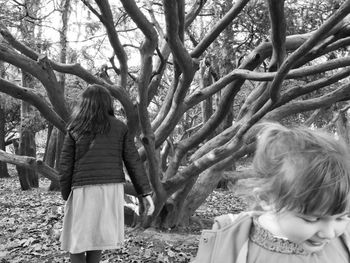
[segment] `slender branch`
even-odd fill
[[[235,2],[235,4],[224,17],[217,22],[217,23],[207,34],[200,42],[195,49],[191,52],[191,56],[194,58],[198,58],[209,46],[219,35],[238,15],[246,5],[249,1],[250,0],[239,0]]]
[[[316,109],[311,115],[303,124],[308,127],[312,125],[311,124],[315,121],[316,117],[320,115],[320,114],[323,110],[323,108],[318,108],[320,109]]]
[[[198,90],[185,100],[185,104],[187,105],[187,109],[192,107],[201,101],[214,94],[225,87],[228,84],[235,80],[240,79],[262,81],[271,81],[277,76],[277,72],[259,72],[241,69],[235,69],[230,73],[216,82],[209,86],[201,90]],[[324,72],[342,67],[350,66],[350,57],[342,57],[337,59],[331,60],[324,63],[291,70],[289,72],[285,77],[287,79],[292,79],[306,76]]]
[[[88,7],[89,10],[97,17],[101,20],[102,19],[103,19],[100,13],[98,13],[98,11],[94,8],[92,6],[89,2],[88,0],[82,0],[83,4],[87,7]]]
[[[324,38],[324,36],[346,16],[350,13],[350,0],[347,0],[322,26],[302,45],[287,58],[281,66],[276,76],[272,82],[270,89],[270,96],[272,101],[275,102],[279,99],[280,94],[281,85],[283,81],[289,70],[290,70],[300,57],[302,57],[316,45],[320,40]]]
[[[274,104],[274,107],[278,107],[291,101],[292,100],[305,94],[308,94],[316,90],[329,86],[334,83],[350,76],[350,67],[348,67],[344,69],[329,77],[325,77],[308,83],[303,86],[297,86],[292,88],[281,94],[280,100]]]
[[[147,9],[150,16],[151,20],[159,35],[161,39],[164,39],[165,37],[165,35],[162,28],[156,18],[154,14],[151,1],[146,1]]]
[[[278,120],[296,113],[313,110],[319,108],[328,106],[338,101],[345,100],[350,100],[350,84],[347,83],[343,85],[336,90],[320,97],[310,99],[301,101],[294,101],[273,110],[267,114],[266,114],[265,118],[269,119]]]
[[[196,0],[191,8],[187,13],[185,20],[185,29],[187,29],[192,23],[199,14],[201,10],[202,10],[205,5],[207,1],[208,0]]]
[[[328,129],[335,124],[338,119],[340,118],[341,114],[343,114],[347,112],[350,108],[350,104],[349,103],[347,104],[337,112],[334,115],[331,121],[324,127],[322,128],[324,129]]]
[[[105,26],[110,43],[115,53],[116,54],[120,64],[121,78],[121,86],[125,89],[127,84],[128,68],[127,59],[127,55],[119,39],[117,32],[116,32],[114,23],[113,19],[113,15],[108,1],[104,0],[95,0],[95,1],[99,8],[101,13],[101,15],[99,18],[103,25]]]

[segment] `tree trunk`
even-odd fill
[[[55,167],[56,148],[57,133],[57,129],[55,128],[53,128],[48,139],[47,145],[47,149],[45,155],[45,163],[51,167]]]
[[[35,133],[32,131],[29,123],[32,118],[32,110],[30,105],[22,100],[21,107],[21,126],[19,142],[18,149],[18,154],[20,155],[36,157]],[[39,184],[38,179],[38,174],[33,170],[22,167],[17,166],[17,170],[20,181],[22,191],[23,190],[28,190],[32,187],[38,187]],[[30,82],[27,78],[30,78],[30,75],[22,71],[23,82],[23,86],[27,87]]]
[[[200,88],[203,89],[209,86],[213,83],[211,73],[211,67],[202,64],[201,67],[200,84]],[[211,95],[210,97],[205,100],[201,103],[202,117],[202,123],[206,123],[212,115],[213,113],[213,99]],[[214,133],[211,133],[206,140],[210,140],[213,137]]]
[[[52,124],[48,124],[47,130],[47,134],[45,148],[44,154],[43,161],[44,162],[48,164],[46,161],[48,153],[49,153],[48,148],[49,148],[49,144],[53,129],[53,125]],[[53,165],[49,165],[52,167],[53,167]]]
[[[33,119],[33,110],[30,104],[26,102],[22,101],[21,106],[21,125],[19,147],[19,155],[29,156],[36,157],[36,152],[35,133],[32,128],[31,120]],[[21,185],[21,190],[27,190],[33,187],[39,187],[39,178],[37,172],[34,170],[21,167],[17,167],[18,175],[20,179]],[[22,72],[22,82],[24,87],[29,87],[33,84],[32,76],[25,72]],[[29,183],[29,185],[26,184]]]
[[[20,136],[18,152],[20,156],[21,155],[36,157],[36,152],[35,133],[30,124],[30,123],[33,118],[33,110],[29,103],[22,101],[21,106],[21,119]],[[23,190],[27,190],[33,187],[38,187],[39,185],[38,175],[36,171],[23,167],[17,166],[18,175],[20,180],[21,188]],[[30,21],[26,18],[21,21],[21,27],[20,27],[23,39],[27,42],[32,49],[36,50],[34,31],[36,25]],[[32,1],[25,0],[25,5],[28,9],[24,12],[30,13],[32,17],[37,17],[38,8],[40,5],[40,0]],[[22,86],[28,88],[33,88],[35,84],[33,76],[23,70],[22,71]]]
[[[59,181],[51,181],[50,185],[48,190],[51,191],[58,191],[60,190],[60,186]]]
[[[55,138],[56,136],[55,145],[55,157],[54,155],[55,164],[54,168],[57,169],[58,169],[60,156],[64,138],[64,134],[56,128],[54,128],[55,132]],[[51,183],[49,189],[51,191],[56,191],[60,190],[60,188],[59,181],[51,181]]]
[[[213,191],[217,186],[219,182],[223,177],[224,171],[217,171],[213,169],[209,169],[202,173],[201,173],[186,199],[181,210],[182,211],[178,211],[177,225],[188,226],[191,217],[200,205],[203,204],[206,199]]]
[[[35,142],[35,138],[33,135],[33,133],[27,130],[22,130],[20,136],[19,151],[19,155],[36,157],[35,150],[36,152]],[[17,166],[17,170],[20,181],[22,191],[23,190],[28,190],[32,187],[37,187],[39,186],[38,179],[38,175],[36,171],[23,167],[21,167]]]
[[[22,166],[16,164],[16,169],[18,173],[20,185],[22,190],[30,190],[31,188],[28,176],[25,172],[26,168]],[[19,143],[16,139],[14,142],[13,140],[13,145],[15,150],[15,154],[18,155],[20,155],[20,148]]]
[[[61,15],[62,21],[62,27],[60,33],[60,61],[62,64],[66,63],[67,57],[67,47],[68,49],[67,40],[67,34],[69,18],[70,8],[70,0],[61,0],[60,6],[62,11]],[[56,128],[54,128],[55,132],[55,136],[56,138],[55,143],[54,166],[57,170],[59,168],[59,164],[60,156],[64,138],[64,134]],[[58,73],[58,79],[61,88],[64,92],[66,79],[64,73]],[[60,189],[59,181],[51,181],[49,189],[51,191],[56,191]]]
[[[346,115],[348,114],[344,112],[339,112],[339,116],[336,122],[337,134],[338,132],[339,136],[343,138],[345,142],[349,145],[350,141],[349,134],[349,126],[348,119]]]
[[[0,149],[5,151],[5,144],[6,124],[5,117],[6,115],[4,105],[4,95],[0,95]],[[7,167],[7,163],[3,162],[0,162],[0,178],[10,177]],[[0,61],[0,76],[2,79],[5,75],[5,71],[4,67],[3,62]]]
[[[236,66],[233,62],[237,60],[236,55],[235,48],[231,45],[232,37],[235,33],[231,25],[230,25],[222,32],[223,36],[223,42],[221,50],[220,48],[222,59],[218,65],[219,72],[220,76],[224,76],[233,70]],[[220,133],[224,130],[232,125],[233,117],[233,108],[231,108],[224,120],[220,126],[218,133]],[[224,5],[223,3],[222,16],[223,16],[231,9],[233,5],[232,1],[225,1]],[[222,99],[220,96],[219,100],[221,101]]]
[[[2,101],[2,96],[0,96],[1,103],[0,108],[0,149],[4,151],[5,151],[5,112]],[[7,163],[1,162],[0,163],[0,178],[9,177],[10,177],[7,167]]]
[[[161,169],[163,173],[165,172],[168,166],[168,159],[169,155],[172,156],[173,156],[173,147],[174,149],[173,143],[171,138],[169,137],[164,143],[163,147],[160,152],[160,161]]]

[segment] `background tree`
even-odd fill
[[[0,96],[0,149],[4,151],[5,151],[5,145],[6,131],[5,126],[6,128],[6,117],[4,96],[2,93]],[[0,178],[4,178],[10,176],[7,169],[7,164],[4,162],[0,162]],[[0,77],[3,78],[5,77],[5,69],[4,65],[0,60]]]
[[[117,3],[104,0],[89,1],[71,1],[72,14],[69,18],[67,40],[72,51],[65,62],[60,61],[53,44],[43,55],[21,42],[9,28],[9,22],[0,22],[0,33],[5,40],[0,45],[0,60],[29,73],[45,89],[46,97],[39,96],[36,91],[21,86],[11,79],[0,78],[0,91],[28,102],[39,110],[46,120],[63,133],[70,114],[68,94],[73,86],[78,90],[91,83],[101,84],[108,88],[121,106],[116,105],[118,111],[126,118],[129,128],[135,135],[140,146],[139,151],[147,169],[153,187],[156,210],[152,217],[143,219],[144,225],[154,224],[170,227],[185,223],[218,183],[225,168],[234,166],[237,161],[254,151],[255,123],[264,120],[280,121],[288,124],[298,122],[321,127],[334,118],[334,126],[325,128],[334,129],[342,123],[345,130],[346,118],[333,117],[334,110],[346,117],[346,106],[350,96],[350,88],[348,83],[350,59],[347,55],[349,43],[349,23],[350,1],[284,1],[278,0],[256,1],[242,0],[233,2],[227,1],[145,1],[123,0]],[[20,165],[37,169],[47,177],[56,178],[57,171],[47,167],[33,158],[10,158],[6,153],[2,153],[2,160],[14,162]],[[211,114],[201,114],[201,103],[215,97],[219,103],[213,103]],[[66,74],[68,80],[65,84],[65,93],[59,80],[60,74]]]

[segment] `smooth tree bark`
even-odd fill
[[[32,106],[27,101],[21,101],[21,111],[20,116],[21,122],[19,134],[19,148],[18,150],[20,155],[36,157],[36,152],[35,131],[31,122],[34,116],[34,112]],[[28,17],[25,17],[22,21],[21,29],[21,33],[23,38],[28,44],[31,48],[36,49],[35,44],[35,37],[34,33],[35,25],[32,21],[28,20],[28,18],[33,17],[33,18],[37,17],[37,11],[40,4],[40,0],[35,1],[25,1],[26,10]],[[35,170],[29,169],[22,166],[17,166],[16,168],[17,170],[21,187],[22,190],[26,190],[31,189],[31,187],[39,187],[39,179],[38,175]],[[22,86],[30,89],[34,88],[36,82],[35,78],[24,70],[22,70]]]
[[[59,33],[60,37],[60,63],[65,64],[67,60],[67,48],[68,50],[67,36],[69,19],[71,0],[62,0],[60,6],[61,13],[62,27]],[[55,141],[53,155],[50,157],[54,157],[54,168],[59,169],[59,162],[61,150],[63,144],[64,136],[64,132],[59,130],[55,127],[55,137],[51,138]],[[64,93],[65,89],[66,77],[64,73],[58,73],[58,83]],[[48,189],[53,191],[60,189],[59,185],[57,181],[52,181]]]
[[[55,146],[53,146],[57,143],[51,138],[55,138],[54,135],[55,135],[54,130],[55,132],[54,126],[50,123],[47,128],[47,136],[44,155],[43,160],[45,163],[51,167],[54,167],[55,163]]]
[[[33,110],[31,105],[24,101],[23,101],[21,105],[21,124],[19,144],[18,153],[20,155],[27,156],[36,157],[36,150],[35,133],[30,126],[29,122],[33,117]],[[27,169],[26,167],[20,166],[16,166],[22,190],[28,190],[32,187],[39,187],[39,180],[38,175],[35,170],[31,169]],[[29,82],[27,82],[26,78],[26,74],[24,71],[22,74],[24,79],[23,86],[30,86]]]
[[[27,102],[37,108],[46,119],[60,131],[65,132],[65,126],[69,119],[70,110],[65,100],[61,74],[73,75],[86,85],[93,83],[105,86],[122,105],[127,118],[129,130],[135,135],[139,132],[142,145],[138,151],[145,164],[154,191],[155,213],[144,220],[143,226],[151,225],[171,227],[188,223],[191,216],[213,190],[222,176],[224,168],[233,166],[247,154],[253,153],[255,148],[256,123],[263,121],[282,121],[301,114],[315,111],[305,122],[310,125],[315,123],[315,116],[321,114],[319,110],[342,104],[350,99],[350,85],[344,80],[350,76],[350,57],[338,56],[328,59],[332,53],[341,54],[350,44],[348,14],[350,10],[350,0],[345,1],[337,9],[330,11],[327,19],[322,18],[322,24],[310,31],[288,35],[291,30],[286,20],[287,2],[272,0],[264,1],[270,20],[270,35],[264,35],[258,41],[252,33],[243,44],[240,35],[228,28],[225,42],[236,46],[247,45],[243,55],[232,56],[226,63],[225,71],[216,71],[211,80],[200,79],[201,66],[214,67],[211,62],[205,63],[210,54],[213,42],[222,43],[223,32],[241,17],[247,7],[252,9],[258,1],[238,0],[201,35],[186,35],[202,14],[206,14],[206,7],[212,8],[213,1],[193,1],[190,8],[184,0],[158,1],[154,4],[139,5],[139,1],[123,0],[117,9],[108,0],[82,1],[106,34],[113,57],[109,59],[110,66],[106,69],[111,78],[98,76],[77,63],[57,62],[54,58],[37,52],[12,35],[5,24],[0,21],[0,33],[7,44],[0,42],[0,60],[31,74],[46,91],[47,99],[43,99],[35,90],[30,90],[12,81],[0,77],[0,91]],[[128,29],[137,29],[139,44],[139,66],[133,71],[129,65],[126,38],[122,34],[125,24],[119,24],[118,18],[128,16],[132,23]],[[177,135],[180,125],[193,109],[200,109],[201,104],[219,95],[221,99],[212,112],[203,110],[204,117],[192,127]],[[47,177],[57,179],[55,169],[40,164],[32,157],[7,156],[4,152],[0,152],[3,160],[39,170]],[[130,90],[130,85],[137,94],[137,101]],[[233,111],[229,125],[223,125]],[[159,108],[154,109],[154,101],[160,101]]]

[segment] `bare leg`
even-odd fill
[[[85,252],[81,253],[73,254],[70,253],[70,258],[72,263],[86,263],[86,261]]]
[[[89,251],[85,252],[87,253],[86,259],[86,263],[99,263],[101,258],[102,251],[100,250],[97,250],[93,251]]]

